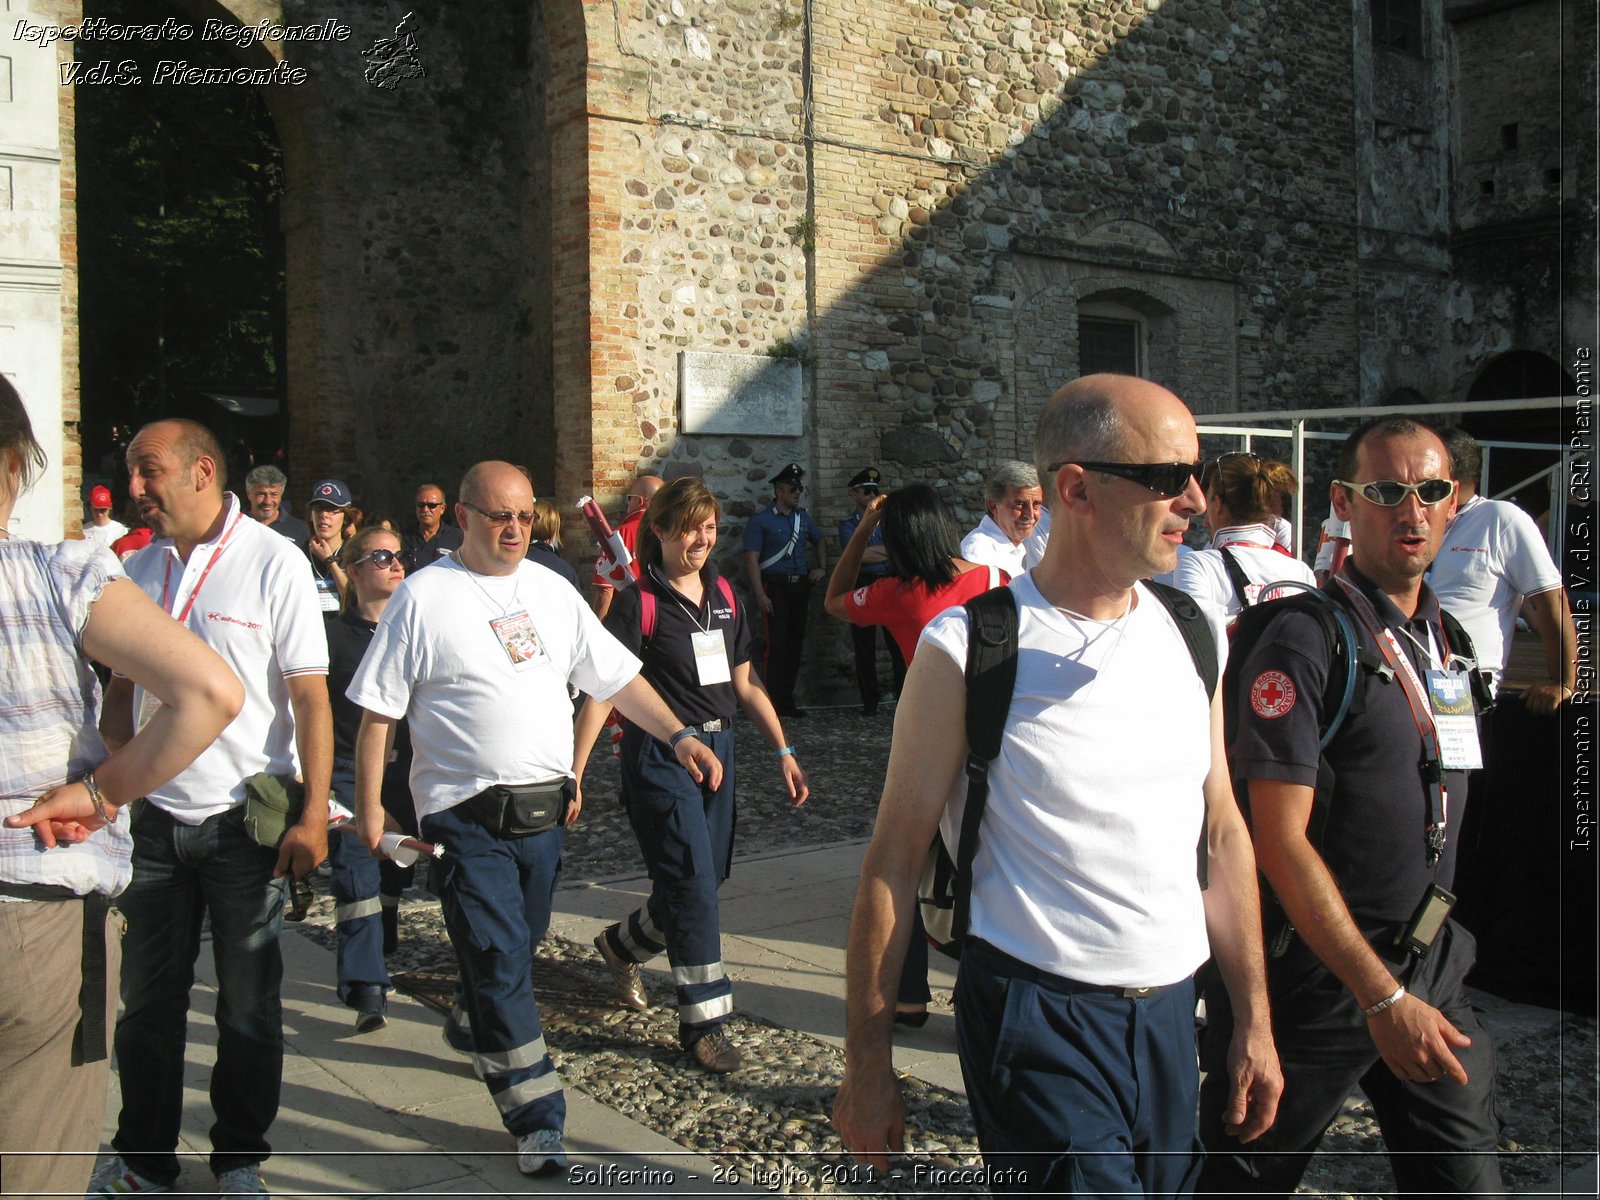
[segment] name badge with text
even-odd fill
[[[513,665],[519,670],[534,665],[547,656],[529,613],[524,609],[489,621],[492,630]]]
[[[1441,764],[1448,770],[1472,770],[1482,768],[1482,757],[1469,678],[1465,673],[1430,670],[1425,675],[1439,747]]]
[[[696,632],[691,634],[699,684],[703,686],[731,682],[731,671],[727,655],[725,639],[722,630],[714,630],[707,632]]]

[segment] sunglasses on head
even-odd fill
[[[1422,505],[1434,505],[1447,499],[1456,491],[1456,482],[1449,479],[1431,478],[1413,484],[1390,480],[1381,480],[1356,483],[1340,480],[1334,482],[1362,495],[1365,499],[1380,506],[1391,507],[1400,505],[1408,494],[1415,494]]]
[[[1076,462],[1082,469],[1111,475],[1130,480],[1165,498],[1171,498],[1184,494],[1190,481],[1199,479],[1205,463],[1156,463],[1152,464],[1105,462]],[[1069,460],[1054,464],[1046,469],[1051,476],[1063,466],[1068,465]]]
[[[400,552],[381,548],[372,551],[349,565],[352,567],[369,562],[379,569],[387,569],[400,560]]]

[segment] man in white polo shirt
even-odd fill
[[[986,515],[960,542],[960,556],[969,561],[1000,568],[1015,578],[1027,569],[1027,542],[1046,508],[1038,474],[1031,464],[1015,460],[1000,462],[986,479]]]
[[[410,780],[422,837],[448,846],[441,883],[442,909],[462,974],[461,996],[471,1033],[447,1024],[447,1041],[470,1050],[508,1130],[517,1140],[519,1169],[532,1175],[563,1164],[564,1094],[543,1039],[531,983],[533,950],[547,930],[566,827],[577,818],[570,683],[616,707],[627,719],[667,743],[694,778],[721,782],[720,761],[639,676],[640,662],[603,628],[577,592],[558,576],[525,560],[535,501],[527,478],[508,462],[485,462],[467,471],[455,510],[463,539],[458,552],[409,577],[390,601],[346,695],[365,710],[356,745],[356,800],[361,833],[376,850],[384,829],[381,784],[391,726],[402,717],[408,719],[414,754]]]
[[[148,795],[132,820],[134,880],[118,901],[128,921],[115,1047],[123,1098],[112,1157],[91,1178],[90,1196],[170,1191],[177,1180],[189,995],[204,917],[209,917],[219,988],[210,1162],[221,1196],[264,1194],[258,1164],[271,1153],[265,1136],[278,1111],[283,1053],[279,935],[290,878],[301,878],[325,858],[332,745],[331,712],[326,688],[327,646],[315,590],[303,556],[291,542],[246,515],[225,486],[224,456],[212,433],[192,421],[164,420],[144,427],[129,445],[130,496],[158,538],[124,564],[129,578],[222,656],[245,686],[244,708],[212,746],[170,784]],[[245,780],[260,773],[304,780],[304,811],[274,850],[257,844],[245,830]],[[161,701],[125,679],[112,679],[104,704],[103,733],[114,748],[148,720]]]
[[[1495,689],[1511,654],[1513,628],[1520,608],[1529,608],[1543,647],[1547,678],[1524,689],[1521,699],[1534,713],[1549,714],[1574,695],[1576,679],[1576,636],[1561,574],[1530,515],[1513,503],[1487,499],[1477,494],[1483,454],[1475,439],[1463,429],[1449,428],[1439,432],[1450,454],[1459,504],[1426,580],[1442,606],[1458,619],[1471,638],[1481,668],[1490,671]]]
[[[1204,510],[1194,418],[1175,394],[1126,375],[1091,375],[1066,386],[1043,408],[1036,441],[1040,477],[1048,480],[1054,528],[1041,565],[1009,584],[1019,617],[1016,682],[980,828],[955,1005],[958,1049],[990,1190],[1102,1195],[1188,1195],[1199,1171],[1193,973],[1213,955],[1235,1004],[1249,1014],[1233,1039],[1227,1065],[1230,1129],[1249,1141],[1272,1124],[1282,1084],[1268,1018],[1254,855],[1227,777],[1220,701],[1207,694],[1173,613],[1139,581],[1171,569],[1188,519]],[[845,1147],[880,1168],[904,1141],[904,1111],[890,1049],[897,979],[911,927],[918,871],[943,818],[946,847],[954,846],[964,800],[967,612],[957,607],[927,625],[908,674],[874,835],[861,871],[848,948],[846,1070],[833,1115]],[[1195,858],[1206,829],[1210,886],[1202,891]]]

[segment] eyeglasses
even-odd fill
[[[510,511],[488,512],[469,502],[461,501],[464,506],[477,513],[492,525],[496,527],[503,527],[515,520],[522,526],[531,526],[535,516],[532,511]]]
[[[377,549],[350,564],[350,568],[369,562],[379,569],[387,569],[399,561],[401,552],[384,549]]]
[[[1408,494],[1415,494],[1420,503],[1429,506],[1445,501],[1453,495],[1456,489],[1456,481],[1448,479],[1430,478],[1413,484],[1390,480],[1382,480],[1357,483],[1339,480],[1333,482],[1360,494],[1371,503],[1386,507],[1394,507],[1402,504]]]
[[[1190,481],[1199,479],[1204,469],[1204,463],[1157,463],[1153,464],[1102,462],[1079,462],[1075,464],[1084,469],[1131,480],[1165,498],[1177,497],[1186,491]],[[1052,475],[1069,462],[1065,461],[1048,466],[1047,473]]]
[[[433,511],[431,510],[441,509],[446,506],[443,501],[436,502],[416,501],[415,508]]]
[[[784,483],[777,485],[780,490],[787,490],[799,494],[803,493],[805,487],[801,484],[795,483]]]

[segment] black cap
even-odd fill
[[[782,483],[792,483],[799,484],[803,482],[804,470],[796,463],[790,462],[768,481],[774,485]]]
[[[876,491],[880,489],[881,475],[876,467],[867,467],[859,472],[850,479],[847,486],[851,489],[861,488],[865,490]]]

